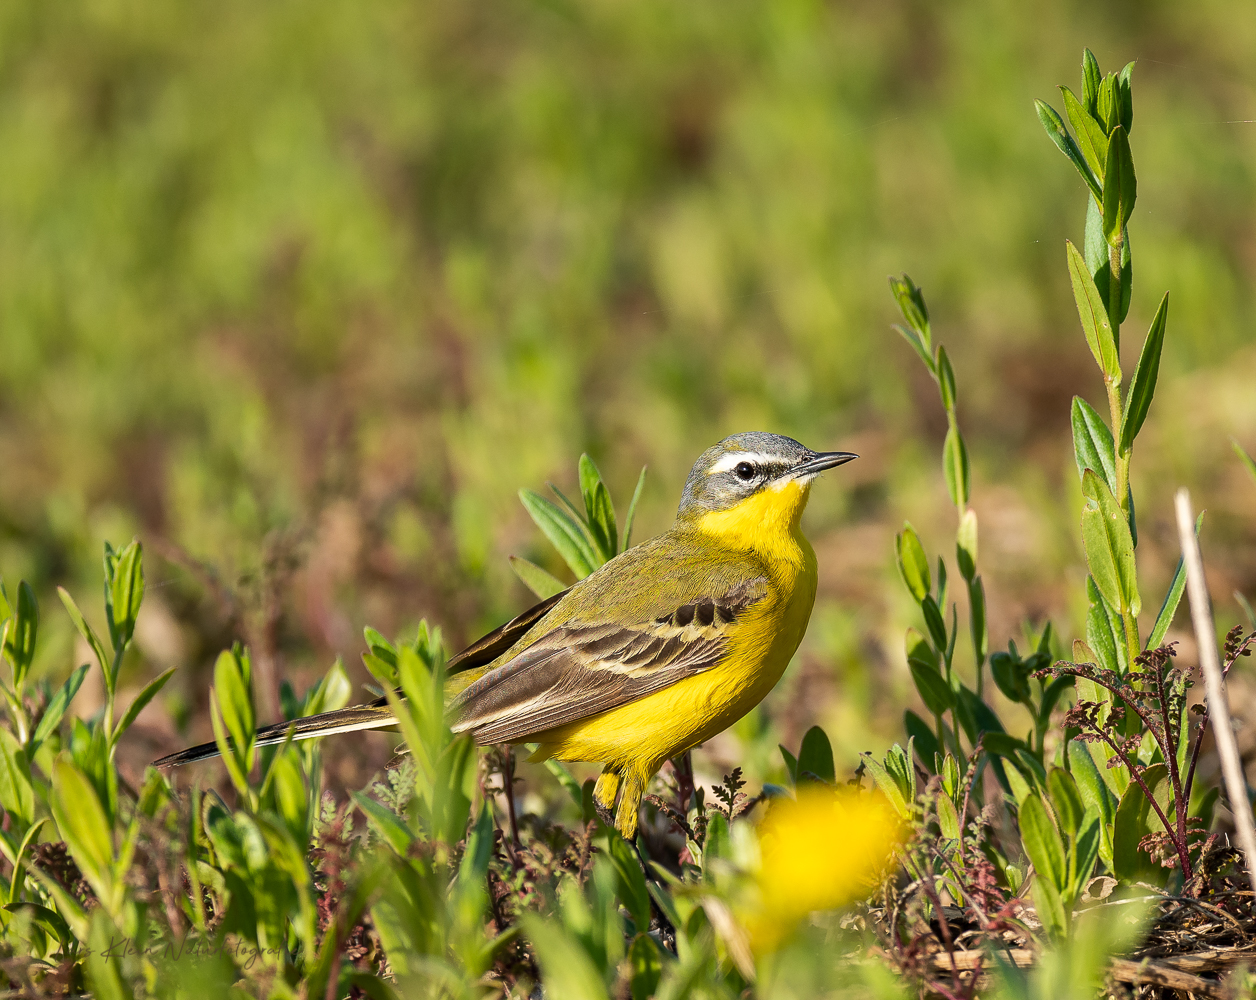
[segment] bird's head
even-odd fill
[[[752,532],[779,527],[795,528],[816,475],[859,457],[849,452],[814,452],[790,437],[762,432],[750,432],[729,436],[703,453],[693,467],[686,482],[677,518],[714,533]]]

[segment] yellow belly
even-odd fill
[[[717,666],[643,698],[604,713],[539,735],[541,745],[531,759],[602,762],[611,770],[629,769],[649,777],[664,761],[707,740],[726,729],[757,705],[779,680],[804,635],[814,601],[816,586],[815,554],[800,535],[800,565],[777,581],[770,597],[729,630],[729,652]]]

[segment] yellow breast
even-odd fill
[[[728,628],[728,653],[717,666],[639,700],[548,733],[534,759],[553,757],[565,760],[594,761],[653,772],[662,762],[718,734],[755,707],[779,680],[805,633],[816,593],[816,562],[813,550],[801,532],[799,522],[809,488],[788,481],[780,487],[764,489],[730,510],[705,515],[695,526],[709,544],[733,552],[752,552],[764,566],[770,579],[768,595]]]

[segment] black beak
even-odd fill
[[[826,453],[815,453],[791,471],[790,475],[795,477],[815,475],[826,470],[842,465],[859,457],[855,453],[841,452],[828,452]]]

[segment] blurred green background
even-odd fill
[[[1035,120],[1031,101],[1078,82],[1084,44],[1108,71],[1136,58],[1133,146],[1138,169],[1134,300],[1125,340],[1129,366],[1163,290],[1172,301],[1160,390],[1134,460],[1148,616],[1153,616],[1176,556],[1169,496],[1182,483],[1211,511],[1204,539],[1223,624],[1238,620],[1232,590],[1256,591],[1256,490],[1230,453],[1229,434],[1256,451],[1256,366],[1252,282],[1256,256],[1256,23],[1225,2],[1017,5],[981,0],[945,4],[618,0],[468,3],[11,0],[0,6],[0,567],[11,589],[24,576],[42,596],[42,672],[56,678],[84,659],[52,587],[66,584],[98,625],[101,542],[146,541],[149,589],[128,685],[171,663],[183,669],[129,738],[124,771],[189,738],[207,738],[208,664],[235,637],[246,639],[269,674],[308,683],[340,654],[358,681],[364,623],[393,635],[430,618],[456,646],[527,605],[505,559],[513,552],[561,569],[515,499],[519,486],[570,485],[582,449],[597,459],[623,509],[640,465],[650,466],[637,538],[665,529],[696,454],[729,432],[765,428],[865,456],[817,485],[806,524],[821,559],[821,593],[804,651],[763,711],[710,749],[766,775],[776,743],[819,721],[831,729],[843,768],[896,733],[909,688],[900,640],[913,611],[893,571],[893,531],[910,517],[933,552],[951,553],[953,520],[939,470],[945,420],[932,383],[889,324],[898,317],[884,277],[906,269],[922,286],[959,376],[960,416],[972,451],[993,647],[1050,616],[1070,639],[1080,621],[1079,492],[1068,439],[1069,397],[1104,398],[1071,304],[1062,241],[1081,237],[1086,191]],[[388,759],[388,740],[342,739],[334,753],[346,782]]]

